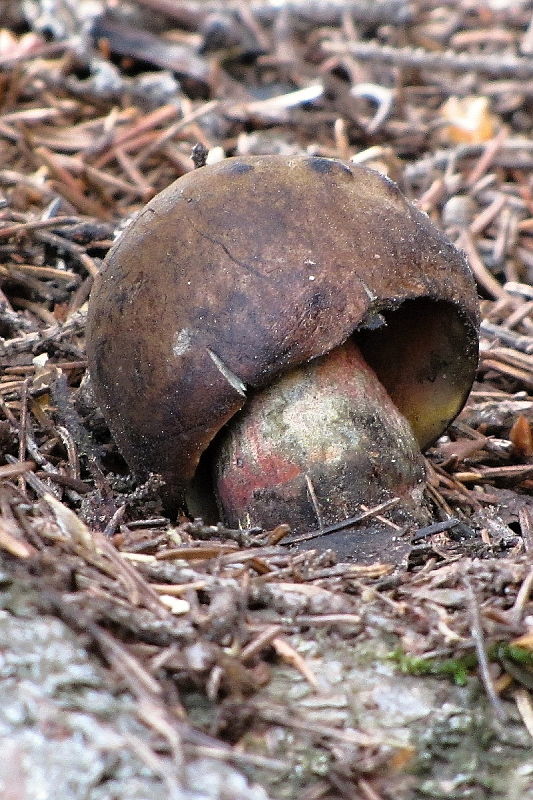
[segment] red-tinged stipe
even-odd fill
[[[402,497],[402,508],[416,515],[420,504],[425,471],[418,444],[407,420],[401,415],[352,339],[328,354],[285,374],[274,385],[255,394],[224,432],[215,457],[215,487],[224,516],[230,525],[273,527],[280,522],[287,522],[296,534],[353,516],[363,504],[376,504],[396,495]]]

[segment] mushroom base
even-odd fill
[[[425,475],[424,463],[417,442],[408,422],[400,413],[353,341],[349,341],[327,355],[285,375],[275,385],[257,393],[223,432],[215,457],[215,486],[222,513],[228,525],[245,527],[260,526],[267,528],[287,522],[295,533],[302,533],[344,520],[358,513],[363,505],[372,506],[394,497],[401,497],[400,508],[411,518],[426,518],[420,504]]]

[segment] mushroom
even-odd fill
[[[355,515],[362,505],[400,496],[403,508],[416,515],[425,476],[421,452],[441,434],[462,408],[474,378],[478,354],[478,303],[473,277],[461,253],[403,196],[395,184],[377,172],[330,158],[258,156],[231,159],[187,173],[151,200],[113,246],[92,291],[88,319],[87,349],[94,392],[118,445],[132,469],[141,477],[153,471],[162,475],[169,507],[207,515],[209,497],[215,494],[219,512],[228,524],[273,526],[284,521],[299,533]]]

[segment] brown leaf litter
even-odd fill
[[[148,759],[163,772],[162,752],[182,764],[194,753],[276,771],[288,764],[238,745],[258,721],[253,696],[269,682],[276,659],[298,672],[317,691],[316,673],[290,635],[345,630],[357,641],[366,638],[372,614],[393,632],[404,655],[427,662],[477,653],[477,670],[496,718],[507,718],[511,698],[528,732],[533,735],[532,621],[533,485],[533,146],[530,139],[533,44],[526,3],[483,5],[463,1],[446,5],[383,0],[379,3],[190,3],[138,0],[127,4],[79,4],[78,20],[59,2],[56,20],[36,1],[29,17],[10,2],[0,38],[0,410],[0,544],[3,571],[37,591],[39,611],[56,615],[88,639],[109,668],[109,677],[134,695],[139,719],[160,738]],[[413,546],[407,565],[339,563],[331,551],[287,549],[287,529],[236,531],[184,519],[171,521],[162,514],[157,475],[140,486],[128,472],[91,397],[85,376],[84,329],[88,296],[104,256],[118,232],[151,196],[193,167],[192,148],[200,142],[211,160],[234,154],[305,152],[351,159],[385,171],[466,253],[479,285],[482,317],[479,377],[461,415],[428,453],[428,495],[437,525],[409,532]],[[371,760],[382,748],[371,736],[324,724],[312,734],[330,749],[336,768],[306,788],[306,798],[392,797],[379,772],[341,772],[350,746]],[[182,696],[192,686],[222,710],[229,699],[240,706],[234,720],[205,730],[192,721]],[[261,709],[261,725],[306,726],[273,707]],[[524,663],[492,655],[501,643],[523,650]],[[378,514],[387,522],[387,508],[359,509],[361,530]],[[450,99],[483,97],[476,107]]]

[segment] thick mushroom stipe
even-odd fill
[[[393,497],[401,498],[403,510],[409,509],[415,514],[420,503],[425,471],[418,443],[407,420],[401,415],[352,339],[330,353],[286,374],[269,388],[258,391],[221,434],[219,446],[214,454],[216,491],[225,520],[232,526],[251,527],[259,524],[271,527],[286,521],[295,533],[302,533],[354,516],[364,503],[378,504]]]
[[[255,394],[344,344],[353,334],[392,400],[408,420],[421,448],[433,442],[462,408],[477,368],[478,302],[472,275],[461,253],[400,192],[395,184],[372,170],[330,158],[258,156],[232,159],[188,173],[151,200],[112,247],[92,292],[88,314],[87,351],[95,394],[125,460],[141,479],[154,471],[165,480],[165,501],[170,511],[183,510],[195,494],[194,514],[202,513],[211,488],[201,482],[211,469],[205,462],[216,448],[221,431]]]

